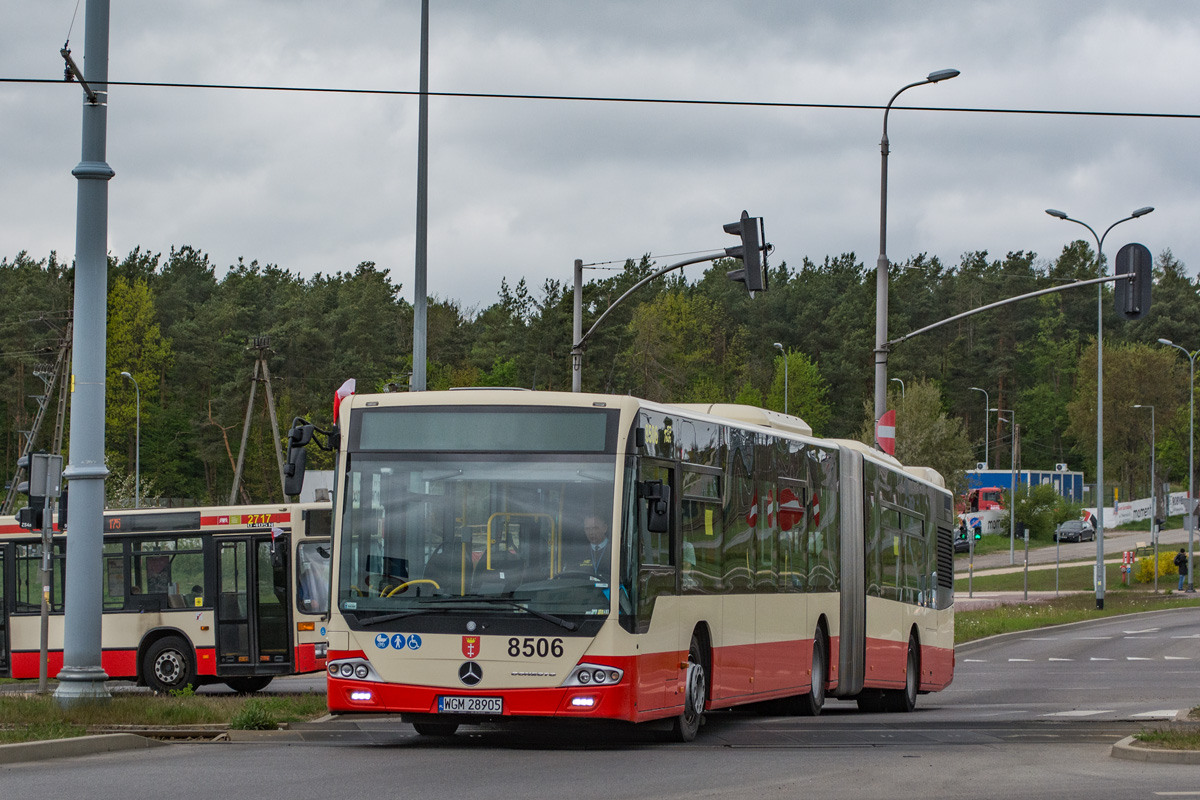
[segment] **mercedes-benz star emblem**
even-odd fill
[[[458,672],[459,679],[465,685],[471,687],[475,686],[481,682],[482,678],[482,670],[479,664],[473,661],[467,661],[462,664]]]

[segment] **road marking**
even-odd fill
[[[962,659],[968,663],[987,663],[987,661],[982,659]]]
[[[1160,631],[1161,629],[1156,627],[1148,629],[1140,630],[1124,631],[1125,634],[1139,634],[1152,633]]]
[[[1009,658],[1008,661],[1011,662],[1032,662],[1034,659],[1020,658]]]
[[[1157,796],[1200,796],[1200,791],[1157,791],[1153,793]]]
[[[1172,636],[1171,639],[1200,639],[1200,634],[1192,634],[1194,635],[1178,636]]]
[[[1145,712],[1134,714],[1131,717],[1138,718],[1150,718],[1173,719],[1177,716],[1179,709],[1173,709],[1171,710],[1165,710]]]
[[[1125,639],[1137,639],[1141,640],[1146,639],[1156,639],[1160,637],[1155,636],[1148,636],[1130,635],[1122,637]]]
[[[1097,636],[1095,637],[1073,637],[1077,640],[1109,640],[1114,637],[1108,636]]]
[[[1052,637],[1022,637],[1022,641],[1057,641],[1060,637],[1054,636]]]
[[[1152,658],[1144,657],[1126,657],[1126,660],[1133,661],[1149,661],[1153,660]]]
[[[1057,712],[1039,715],[1045,717],[1078,717],[1098,715],[1099,714],[1112,713],[1112,710],[1071,710],[1073,711]]]
[[[1111,661],[1114,659],[1109,658],[1105,658],[1093,657],[1089,660],[1094,661]]]
[[[1164,657],[1165,660],[1192,660],[1191,657],[1167,656]]]
[[[1074,659],[1068,658],[1062,658],[1050,657],[1047,661],[1056,662],[1054,661],[1061,662],[1069,662],[1074,661]]]

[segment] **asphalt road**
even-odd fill
[[[710,715],[697,741],[689,745],[665,744],[656,732],[643,728],[511,730],[469,729],[450,740],[424,739],[396,719],[345,719],[311,726],[289,739],[249,743],[177,744],[159,748],[0,767],[0,799],[32,796],[110,798],[254,796],[260,800],[324,796],[386,797],[413,796],[428,800],[479,798],[734,798],[861,797],[1150,798],[1200,793],[1200,766],[1143,764],[1110,758],[1112,742],[1200,702],[1200,610],[1182,609],[1107,619],[982,641],[959,648],[955,681],[945,692],[921,696],[914,714],[867,716],[850,703],[835,702],[817,719],[777,716],[760,707]]]

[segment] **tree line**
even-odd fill
[[[228,502],[250,391],[255,337],[269,337],[268,361],[281,429],[296,415],[325,426],[331,422],[333,390],[354,377],[360,392],[407,391],[412,364],[413,310],[394,275],[372,263],[306,278],[274,265],[239,262],[219,271],[203,251],[185,246],[165,254],[135,251],[109,261],[106,440],[111,505],[131,505],[137,422],[135,379],[140,392],[142,495],[204,504]],[[769,289],[753,298],[724,275],[733,265],[725,261],[656,279],[612,312],[586,348],[582,373],[583,391],[630,394],[661,402],[743,402],[781,411],[786,406],[824,437],[872,439],[875,270],[849,254],[770,268]],[[897,456],[906,463],[934,466],[954,484],[987,453],[992,468],[1008,468],[1015,417],[1021,467],[1045,470],[1060,462],[1094,475],[1097,289],[1067,290],[966,318],[895,346],[889,361],[889,406],[897,408]],[[1200,286],[1168,249],[1155,260],[1152,310],[1139,322],[1117,317],[1108,284],[1103,291],[1106,480],[1125,496],[1148,494],[1151,415],[1132,405],[1155,406],[1158,479],[1187,485],[1188,361],[1158,338],[1200,348]],[[569,392],[573,297],[566,281],[548,280],[537,288],[502,279],[495,303],[468,309],[452,298],[431,298],[428,310],[427,387],[508,386]],[[39,367],[53,361],[73,305],[73,267],[52,254],[39,260],[24,252],[0,261],[0,291],[10,311],[0,323],[0,424],[3,430],[3,474],[8,482],[44,390]],[[994,301],[1099,275],[1093,249],[1076,240],[1051,261],[1020,250],[995,259],[983,251],[967,253],[953,267],[923,253],[891,268],[888,330],[895,337]],[[261,388],[254,405],[240,500],[258,502],[281,499],[273,442]],[[647,256],[584,283],[584,329],[621,294],[658,268]],[[34,445],[49,449],[53,411]]]

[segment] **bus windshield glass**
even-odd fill
[[[339,557],[338,608],[361,621],[466,608],[496,615],[544,615],[581,621],[581,615],[600,616],[609,613],[611,548],[609,541],[616,473],[616,455],[554,452],[458,453],[403,453],[362,450],[348,454]]]

